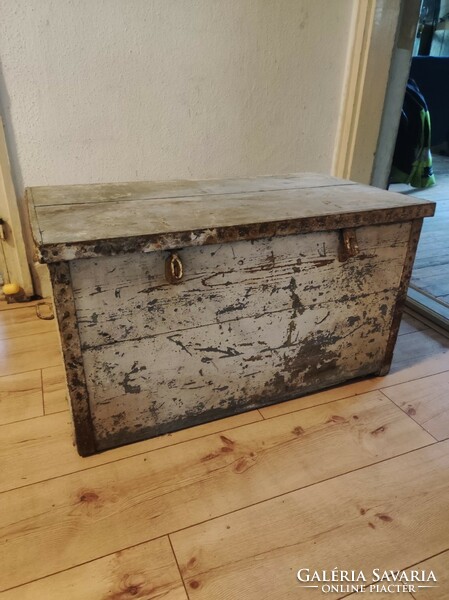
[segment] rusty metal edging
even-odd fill
[[[89,396],[86,383],[79,335],[76,316],[69,264],[62,262],[49,265],[50,274],[53,288],[55,309],[62,343],[62,348],[71,403],[72,414],[78,451],[82,457],[97,453],[89,402]]]
[[[385,209],[327,215],[319,217],[313,216],[306,218],[219,227],[189,231],[184,231],[85,241],[53,243],[51,244],[37,243],[38,260],[43,263],[53,263],[88,258],[92,258],[140,252],[144,253],[163,250],[175,250],[181,248],[258,239],[309,233],[320,231],[334,231],[340,229],[379,225],[420,219],[434,214],[435,203],[427,202],[423,204]]]
[[[387,375],[390,369],[396,342],[406,300],[409,285],[423,221],[423,219],[411,220],[411,226],[405,261],[394,309],[390,332],[382,365],[378,375],[381,376]]]

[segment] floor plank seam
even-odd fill
[[[350,393],[346,396],[339,397],[335,399],[320,403],[319,404],[306,406],[302,408],[298,408],[270,416],[265,416],[263,420],[270,420],[285,416],[289,414],[291,415],[295,413],[304,411],[304,410],[316,408],[334,403],[339,401],[346,400],[368,393],[378,391],[377,389],[366,391],[358,394]],[[300,397],[286,402],[291,402],[296,401],[302,399]],[[304,399],[311,397],[309,396],[304,396]],[[281,402],[278,406],[282,406]]]
[[[69,415],[70,413],[69,409],[63,409],[65,410],[56,411],[53,413],[41,414],[30,417],[25,418],[3,423],[0,423],[0,428],[3,427],[15,424],[32,421],[38,419],[42,419],[46,417],[51,417],[52,415],[59,414],[67,412]]]
[[[114,551],[80,563],[71,566],[65,569],[58,570],[43,576],[32,579],[11,587],[2,589],[0,591],[0,597],[4,592],[8,592],[15,589],[18,589],[27,585],[50,578],[56,575],[63,573],[82,567],[86,565],[111,556],[119,552],[123,552],[146,544],[149,542],[156,541],[169,536],[165,534],[156,537],[150,540],[146,540]]]
[[[5,378],[10,377],[12,377],[19,374],[26,374],[37,373],[35,372],[42,370],[40,369],[32,369],[27,371],[18,373],[13,373],[9,375],[4,375],[0,376],[0,381]]]
[[[23,375],[30,372],[30,370],[26,370],[24,371],[17,371],[5,373],[0,373],[0,378],[5,377],[9,377],[15,375]],[[42,368],[50,368],[57,367],[61,365],[60,361],[56,362],[58,363],[49,364]],[[32,369],[32,371],[36,371],[41,369]]]
[[[33,333],[26,333],[18,335],[11,335],[4,337],[0,337],[0,342],[4,342],[16,340],[24,338],[28,338],[36,336],[40,336],[44,334],[53,333],[55,333],[55,330],[51,329],[48,330],[46,330]]]
[[[40,369],[40,375],[41,389],[42,409],[42,416],[45,416],[46,414],[45,408],[44,389],[43,375],[43,371],[44,370]]]
[[[281,498],[290,494],[316,486],[359,471],[373,467],[378,465],[419,451],[442,443],[438,441],[434,441],[405,452],[359,467],[337,474],[291,490],[278,494],[269,497],[221,514],[201,521],[194,524],[171,531],[170,531],[165,535],[173,535],[182,531],[184,531],[192,527],[196,527],[205,523],[219,519],[262,504],[278,498]],[[148,542],[153,540],[150,539],[145,541]]]
[[[423,564],[423,563],[433,559],[449,551],[449,547],[441,551],[434,554],[421,559],[414,563],[401,568],[402,571],[407,571],[416,567]],[[341,597],[337,600],[343,600],[357,596],[357,592],[352,592]],[[415,600],[417,600],[415,596],[414,596],[412,592],[408,591],[407,593]]]
[[[196,450],[214,444],[215,438],[218,438],[220,434],[231,435],[243,427],[253,426],[264,435],[267,435],[275,441],[278,430],[284,436],[285,424],[293,420],[285,415],[317,410],[320,416],[320,406],[325,409],[322,412],[332,414],[332,404],[345,401],[350,415],[354,414],[356,406],[364,403],[363,397],[367,397],[369,406],[376,405],[373,419],[370,412],[366,422],[368,427],[376,419],[376,426],[381,423],[389,422],[382,409],[392,414],[391,424],[398,424],[398,429],[393,430],[398,432],[399,442],[396,441],[396,434],[369,446],[366,456],[365,453],[360,458],[339,461],[325,469],[313,469],[312,476],[306,478],[297,476],[287,481],[284,486],[278,483],[277,474],[272,480],[269,473],[267,478],[268,487],[249,497],[245,492],[252,485],[252,478],[244,476],[243,482],[234,482],[234,485],[238,486],[239,493],[234,501],[219,503],[213,511],[208,507],[209,497],[213,503],[215,493],[226,493],[226,489],[221,485],[206,495],[204,501],[206,508],[200,502],[198,511],[195,506],[190,518],[187,511],[187,518],[173,519],[164,516],[160,526],[155,529],[145,529],[138,534],[124,539],[120,537],[111,538],[111,543],[102,544],[101,536],[96,535],[104,530],[96,528],[93,532],[91,552],[87,554],[77,550],[67,558],[65,556],[61,561],[55,556],[51,557],[47,564],[43,564],[42,568],[26,568],[23,571],[13,565],[17,559],[25,567],[24,558],[20,558],[20,549],[25,550],[24,542],[20,541],[17,553],[14,551],[8,560],[7,567],[11,566],[11,577],[4,577],[3,586],[13,585],[0,591],[0,599],[2,595],[26,596],[37,588],[47,590],[49,596],[56,593],[63,597],[69,582],[79,578],[81,574],[86,572],[94,574],[94,581],[100,580],[98,572],[102,563],[97,565],[97,561],[107,559],[109,565],[116,560],[115,555],[135,548],[138,550],[130,556],[138,556],[141,561],[147,561],[152,552],[146,550],[145,545],[160,540],[160,544],[164,546],[164,556],[170,556],[170,549],[173,557],[170,559],[170,568],[172,580],[170,581],[170,591],[164,592],[171,596],[172,592],[177,597],[182,597],[182,590],[184,590],[186,600],[197,596],[195,577],[200,574],[185,568],[190,557],[188,553],[186,556],[186,548],[196,552],[197,547],[208,552],[208,537],[204,538],[200,531],[220,532],[220,528],[225,526],[229,517],[229,524],[235,521],[240,524],[249,522],[250,525],[255,515],[265,515],[267,511],[272,511],[273,507],[287,505],[295,502],[302,502],[309,497],[309,493],[301,493],[309,488],[317,488],[310,491],[311,498],[321,494],[329,488],[333,490],[345,487],[354,482],[369,482],[369,486],[382,473],[393,474],[404,464],[406,465],[405,476],[409,479],[409,487],[406,489],[414,490],[416,484],[416,500],[424,489],[417,477],[407,465],[420,464],[424,458],[435,457],[439,460],[443,454],[446,454],[446,446],[441,446],[444,441],[449,439],[449,433],[446,427],[441,427],[441,436],[445,438],[439,439],[424,427],[429,424],[426,414],[429,414],[427,410],[424,414],[418,408],[420,405],[416,405],[417,411],[422,414],[421,423],[413,416],[413,411],[409,409],[414,405],[407,390],[412,390],[413,399],[423,403],[426,400],[435,400],[435,394],[440,394],[436,399],[445,407],[447,392],[447,376],[443,374],[449,373],[449,348],[444,346],[437,336],[433,336],[433,331],[419,330],[418,332],[413,331],[401,335],[408,335],[412,333],[424,333],[423,348],[416,351],[416,356],[410,356],[414,349],[411,341],[405,341],[397,354],[397,362],[393,373],[393,381],[403,379],[401,382],[388,385],[384,378],[365,378],[359,381],[345,382],[341,387],[361,389],[365,382],[369,386],[371,381],[377,387],[358,392],[343,390],[342,393],[344,395],[321,403],[304,406],[300,399],[313,401],[313,394],[293,399],[291,402],[300,405],[300,408],[293,409],[288,406],[289,400],[283,406],[287,411],[280,414],[270,415],[269,406],[258,408],[250,412],[248,422],[227,426],[223,421],[216,422],[217,430],[195,435],[195,427],[188,433],[194,436],[186,439],[180,434],[178,441],[172,441],[173,437],[176,439],[176,433],[164,436],[167,444],[147,449],[139,449],[137,443],[129,450],[131,454],[84,467],[89,459],[77,460],[76,450],[69,444],[73,441],[67,426],[71,414],[67,407],[63,410],[51,412],[52,405],[56,407],[61,404],[62,397],[59,393],[58,384],[51,371],[47,374],[45,370],[60,366],[59,364],[29,370],[22,373],[12,373],[1,376],[0,379],[18,375],[18,381],[24,387],[24,373],[34,373],[31,400],[28,402],[28,395],[25,395],[29,390],[22,390],[17,385],[11,386],[6,379],[4,388],[8,397],[10,390],[13,390],[14,399],[17,397],[17,402],[9,402],[8,409],[12,407],[12,417],[42,411],[42,413],[28,418],[18,419],[9,423],[0,423],[0,427],[4,425],[12,425],[11,430],[0,431],[8,436],[5,457],[7,462],[16,460],[16,448],[26,447],[17,454],[18,465],[14,469],[13,477],[8,483],[15,486],[0,493],[31,488],[23,493],[17,492],[16,496],[3,497],[6,506],[10,505],[16,497],[20,506],[22,502],[33,501],[35,498],[42,499],[43,506],[47,510],[47,498],[49,491],[56,490],[60,492],[57,506],[60,508],[66,506],[68,500],[71,502],[67,489],[72,486],[78,486],[79,482],[84,480],[84,472],[87,476],[86,481],[96,481],[97,479],[104,479],[105,485],[114,484],[117,479],[114,476],[114,464],[129,459],[128,465],[122,465],[118,472],[124,472],[133,465],[137,469],[131,480],[133,481],[144,472],[141,470],[142,457],[148,456],[148,462],[156,463],[160,459],[163,461],[164,457],[174,457],[175,463],[181,465],[186,464],[178,459],[190,446],[181,447],[181,444],[189,444],[196,457]],[[449,544],[448,529],[444,527],[444,511],[446,507],[447,491],[448,489],[442,472],[434,469],[441,479],[430,478],[425,480],[430,481],[439,486],[441,493],[438,502],[430,505],[430,514],[433,515],[432,538],[430,535],[424,534],[424,542],[429,541],[427,545],[418,544],[413,552],[402,554],[399,551],[390,555],[392,566],[406,571],[414,568],[426,569],[428,573],[432,568],[438,580],[435,586],[441,586],[440,590],[428,590],[438,596],[444,589],[447,574],[446,554],[449,552],[449,547],[442,550],[438,549]],[[421,527],[425,527],[425,519],[410,520],[415,513],[411,506],[405,509],[404,521],[399,522],[399,529],[408,536],[417,534],[417,545],[422,532]],[[370,441],[369,430],[360,429],[361,423],[354,429],[351,422],[345,425],[337,425],[337,436],[340,436],[338,439],[346,439],[356,433],[358,434],[358,446],[353,447],[355,454],[365,441]],[[138,497],[131,488],[121,488],[121,497],[126,505],[122,513],[117,511],[112,521],[108,517],[112,515],[104,514],[108,519],[107,523],[113,523],[116,515],[119,523],[123,514],[123,519],[129,520],[134,513],[128,511],[128,503],[132,509],[134,499]],[[218,595],[223,593],[228,599],[228,585],[232,585],[232,571],[228,580],[229,573],[224,570],[224,581],[212,578],[209,581],[212,582],[211,587],[199,590],[199,596],[208,595],[207,590],[212,590],[211,595],[218,590]],[[30,516],[31,527],[36,526],[38,530],[38,537],[47,543],[55,520],[52,515],[43,524],[35,522],[36,514]],[[298,526],[294,528],[289,513],[287,513],[288,520],[285,521],[285,526],[293,529],[285,541],[293,542],[301,538],[302,524],[298,520]],[[143,497],[144,509],[153,511],[153,489],[149,489],[145,481],[140,494]],[[240,558],[232,553],[234,538],[231,537],[230,547],[227,541],[224,557],[233,558],[236,566],[234,571],[241,571]],[[276,547],[255,545],[251,555],[253,559],[261,550],[270,560],[271,550]],[[36,477],[44,477],[38,481],[34,481],[21,485],[20,476],[34,472]],[[426,594],[427,591],[418,589],[415,593],[409,591],[403,595],[405,600],[416,600],[422,596],[419,592]],[[299,415],[294,418],[309,432],[308,417]],[[193,479],[195,485],[202,484],[206,476],[200,469]],[[209,569],[205,569],[205,565],[199,563],[196,568],[207,573],[222,567],[217,563],[217,568],[213,562]],[[430,369],[436,369],[437,372],[414,378],[416,365],[421,373]],[[315,394],[319,398],[322,392],[325,398],[327,395],[332,395],[333,391],[338,392],[338,387],[329,388]],[[21,369],[24,362],[29,365],[25,352],[22,361],[20,355],[13,357]],[[225,463],[225,477],[232,477],[232,463]],[[45,418],[43,421],[35,421],[34,424],[26,424],[23,427],[13,425],[25,421],[35,420],[36,418]],[[268,580],[265,585],[272,586],[270,571],[263,570],[263,578]],[[41,556],[37,549],[29,554],[35,558],[38,563],[46,558]],[[250,437],[251,427],[248,432],[242,430],[241,435],[237,434],[237,439],[241,438],[245,440]],[[404,463],[390,463],[397,458],[400,461],[401,458],[408,455],[415,455],[413,458],[405,460]],[[258,427],[257,423],[278,418],[278,422]],[[295,468],[305,469],[308,464],[307,460],[304,462],[300,458]],[[392,496],[383,493],[380,496],[382,505],[389,501]],[[50,468],[40,467],[40,463],[45,464],[45,457],[52,458]],[[388,390],[409,383],[412,384],[402,392],[402,389],[391,390],[391,398]],[[359,594],[349,593],[338,598],[350,600]],[[29,465],[29,458],[37,451],[37,460],[31,461],[31,465],[36,464],[36,469]],[[114,544],[137,542],[123,548],[115,548]],[[303,448],[300,444],[293,447],[299,458]],[[310,432],[315,443],[321,440],[316,438],[315,430],[310,427]],[[363,490],[359,495],[362,502],[368,497],[368,493]],[[336,480],[335,483],[323,489],[315,486],[326,485],[326,482]],[[428,517],[428,513],[422,508],[416,514]],[[241,539],[241,543],[246,543],[240,532],[232,532]],[[89,475],[87,471],[98,468],[104,469]],[[402,562],[415,561],[408,567],[402,567]],[[245,529],[250,540],[253,534],[252,529]],[[413,383],[425,380],[417,390]],[[69,530],[64,533],[64,539],[71,539]],[[180,446],[172,455],[168,452],[173,447]],[[44,382],[48,391],[47,402],[44,394]],[[73,570],[95,563],[89,567],[80,571]],[[162,481],[168,480],[164,471],[161,477]],[[56,456],[58,448],[61,450],[56,461],[52,455]],[[351,477],[351,474],[362,471],[365,473]],[[55,417],[52,422],[51,416],[63,413],[59,418]],[[312,477],[320,477],[320,475],[325,478],[311,481]],[[420,554],[430,553],[426,558],[420,558]],[[53,345],[48,345],[44,351],[52,350]],[[257,479],[266,472],[263,470],[257,474]],[[381,550],[372,556],[382,557]],[[394,540],[394,537],[385,536],[386,541]],[[150,539],[140,540],[139,537],[150,536]],[[416,446],[404,452],[404,449],[415,444]],[[435,383],[430,378],[440,376]],[[100,557],[94,554],[108,551]],[[175,489],[179,490],[183,487],[178,483]],[[414,498],[415,491],[411,492],[410,499]],[[427,451],[440,443],[440,447]],[[395,499],[393,509],[399,505]],[[358,526],[358,513],[354,518]],[[181,568],[186,569],[184,579]],[[55,480],[70,478],[58,483]],[[377,470],[378,465],[388,464]],[[68,469],[68,472],[61,472],[61,468]],[[443,519],[443,523],[436,520],[436,517]],[[151,454],[160,450],[160,455]],[[339,481],[347,475],[349,479]],[[170,529],[174,526],[179,528],[172,531]],[[419,369],[421,363],[425,363],[422,369]],[[41,400],[38,396],[40,385]],[[401,424],[405,424],[402,430],[399,426]],[[177,534],[183,532],[178,540]],[[214,536],[213,544],[218,541]],[[289,486],[298,486],[288,490]],[[178,496],[174,497],[178,505]],[[16,521],[16,512],[12,511]],[[202,438],[209,438],[201,443]],[[284,464],[291,465],[291,460]],[[20,305],[17,308],[28,308]],[[414,427],[415,424],[419,425],[419,429]],[[49,473],[47,478],[44,469]],[[409,496],[401,495],[408,500]],[[301,512],[308,517],[309,513]],[[438,428],[434,430],[438,436]],[[276,448],[276,444],[268,449]],[[54,482],[47,486],[46,482]],[[404,419],[403,414],[410,419]],[[24,410],[21,403],[23,398]],[[33,435],[26,435],[33,431]],[[433,490],[426,486],[426,490]],[[239,506],[239,502],[243,503],[243,506]],[[60,473],[52,476],[51,473]],[[226,511],[234,506],[233,510]],[[75,535],[75,544],[78,543]],[[23,578],[29,581],[20,581]],[[69,573],[68,576],[60,574]],[[57,593],[60,588],[62,593]],[[263,414],[267,410],[267,416]],[[142,446],[146,442],[142,440]],[[312,425],[317,423],[311,421]],[[393,455],[387,456],[389,452]],[[78,468],[77,462],[81,464]],[[338,469],[343,471],[337,473]],[[435,419],[435,412],[432,417]],[[262,477],[263,483],[266,480]],[[293,497],[292,494],[299,494]],[[178,577],[175,570],[175,563]],[[405,478],[400,480],[405,482]],[[36,588],[32,584],[36,583]],[[421,430],[426,434],[420,433]],[[22,444],[21,442],[30,442]],[[42,487],[36,487],[42,484]]]
[[[377,390],[381,391],[385,389],[387,389],[391,387],[396,387],[400,385],[404,385],[404,383],[410,383],[416,381],[418,381],[444,373],[449,372],[449,369],[444,368],[443,370],[439,371],[439,370],[433,373],[419,377],[408,379],[402,382],[397,383],[384,386],[380,386]],[[448,359],[449,361],[449,357],[448,355]],[[370,391],[374,391],[376,390],[372,390]]]
[[[68,408],[64,409],[50,412],[48,412],[43,416],[49,417],[53,415],[64,413],[66,413],[66,412],[70,414],[70,412]]]
[[[2,423],[0,423],[0,428],[20,423],[31,421],[45,417],[47,415],[39,414],[41,415],[36,415],[32,417],[28,417],[23,419],[18,419],[13,421]]]
[[[187,443],[206,437],[240,428],[251,424],[253,423],[247,423],[231,428],[226,428],[220,431],[217,431],[212,434],[208,434],[180,442],[157,448],[134,454],[97,465],[78,469],[69,473],[58,475],[13,488],[5,490],[0,490],[0,495],[19,489],[23,489],[50,481],[72,476],[78,473],[85,472],[93,469],[102,468],[108,465],[128,459],[162,450],[168,447],[172,447]],[[436,440],[433,436],[430,436],[434,441],[405,452],[385,458],[363,466],[352,469],[331,477],[291,490],[282,494],[277,495],[272,497],[280,497],[286,494],[315,485],[322,482],[331,480],[344,475],[388,461],[436,444],[440,442],[440,440]],[[260,501],[254,504],[259,504],[266,501],[266,499]],[[264,420],[268,421],[277,417],[272,417]],[[241,508],[246,508],[253,505],[251,504]],[[175,533],[179,530],[168,532],[170,533]],[[237,511],[232,511],[229,513],[224,514],[231,514]],[[325,404],[329,404],[337,401],[332,401]],[[285,415],[279,415],[279,417],[283,417]],[[429,435],[430,435],[427,431],[423,430]],[[312,409],[316,407],[308,407]],[[258,423],[262,421],[254,421]],[[391,403],[392,401],[388,398]]]
[[[262,422],[263,418],[255,421],[218,430],[213,433],[209,433],[178,442],[168,444],[151,450],[137,451],[136,454],[131,454],[127,456],[109,461],[99,464],[80,468],[73,471],[27,484],[5,490],[0,490],[0,495],[18,489],[23,489],[35,485],[83,472],[113,464],[121,461],[151,453],[168,448],[174,447],[213,435],[219,434],[227,431],[231,431],[255,423]],[[28,421],[38,418],[50,417],[54,414],[60,414],[64,412],[70,414],[68,410],[65,410],[45,415],[23,420]],[[108,450],[105,452],[110,452],[114,450]],[[136,445],[140,443],[137,441]]]
[[[178,558],[175,552],[170,534],[167,535],[167,536],[173,555],[178,571],[181,580],[186,594],[187,599],[190,599],[186,584],[184,580],[178,560]]]
[[[418,333],[426,332],[431,329],[430,328],[426,326],[426,327],[420,330],[404,332],[399,334],[398,337],[402,338],[407,336],[410,335]]]
[[[429,435],[437,442],[442,441],[437,438],[433,435],[420,423],[409,414],[403,408],[397,404],[390,398],[387,395],[383,390],[379,390],[382,395],[388,400],[396,407],[400,410],[408,417],[418,425],[423,431]]]
[[[256,409],[261,417],[261,420],[268,420],[281,416],[298,412],[319,406],[323,406],[337,401],[346,399],[377,391],[382,392],[387,389],[399,386],[409,382],[418,381],[444,373],[449,372],[449,369],[443,369],[442,371],[438,371],[434,373],[411,379],[399,383],[376,387],[363,392],[355,393],[348,393],[347,395],[315,405],[309,406],[302,408],[297,408],[290,411],[284,412],[278,415],[268,416],[263,415],[260,409]],[[69,412],[68,408],[56,411],[50,413],[46,412],[42,415],[38,415],[24,419],[20,419],[6,423],[0,423],[0,427],[39,418],[42,416],[49,416],[55,414],[59,414],[63,412]],[[0,379],[17,375],[32,373],[38,370],[43,371],[43,369],[34,369],[32,370],[0,376]],[[301,398],[294,398],[294,399],[286,401],[286,403],[300,399]],[[310,398],[309,394],[303,398]],[[338,388],[327,388],[330,389],[339,389]],[[53,368],[51,366],[44,368]],[[60,365],[52,365],[56,367]],[[198,436],[202,438],[206,436]],[[199,438],[191,438],[195,440]],[[185,442],[177,442],[181,444]],[[235,426],[240,427],[245,425]]]
[[[90,560],[73,565],[67,569],[63,569],[35,579],[23,582],[16,586],[1,590],[0,592],[5,592],[28,584],[32,582],[47,578],[53,575],[79,567],[83,565],[131,548],[168,536],[211,522],[216,520],[251,508],[284,496],[319,485],[355,472],[364,470],[391,460],[393,460],[438,444],[441,442],[434,442],[397,455],[335,475],[288,491],[283,493],[274,495],[256,502],[240,507],[234,510],[217,515],[214,517],[202,520],[176,530],[168,531],[161,535],[151,538],[151,537],[131,546],[117,549],[110,553],[93,558]],[[444,550],[434,555],[436,556],[444,552]],[[37,484],[28,484],[32,486]],[[71,474],[65,475],[70,476]]]
[[[449,371],[449,369],[445,369],[441,371],[413,379],[408,379],[404,382],[376,387],[365,391],[354,393],[349,393],[346,395],[311,406],[306,406],[303,408],[298,408],[275,415],[271,416],[263,416],[264,420],[268,420],[279,417],[284,415],[291,414],[319,406],[324,406],[338,401],[347,399],[369,393],[376,392],[380,392],[391,387],[395,387],[409,382],[418,381],[444,373]],[[298,400],[301,397],[287,401],[286,403]],[[328,388],[328,390],[333,389],[337,391],[338,387],[334,388]],[[303,398],[309,398],[312,396],[308,395]],[[279,406],[283,404],[280,402]],[[322,394],[323,392],[317,392]]]

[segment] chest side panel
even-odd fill
[[[358,236],[360,254],[344,264],[338,261],[338,232],[321,232],[314,234],[210,246],[187,248],[178,252],[184,266],[184,279],[180,285],[169,284],[165,277],[165,261],[169,254],[165,252],[157,252],[75,261],[71,265],[73,291],[76,303],[78,323],[83,349],[88,349],[112,343],[186,329],[192,326],[219,323],[291,308],[293,300],[301,304],[304,309],[328,301],[340,301],[358,296],[362,286],[369,282],[369,293],[394,288],[398,282],[398,272],[402,269],[409,228],[409,223],[359,229]]]
[[[85,371],[98,447],[105,448],[288,398],[379,370],[384,353],[409,239],[410,223],[358,228],[359,255],[344,262],[338,260],[339,235],[336,231],[186,249],[179,252],[184,266],[185,280],[177,285],[166,283],[164,263],[167,253],[162,252],[74,261],[71,270]]]

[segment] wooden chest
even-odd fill
[[[39,259],[49,265],[63,350],[78,450],[84,455],[302,395],[361,376],[386,373],[389,369],[423,217],[432,216],[435,204],[321,175],[304,174],[232,180],[186,181],[30,188],[28,192],[31,219]]]

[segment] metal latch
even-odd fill
[[[165,265],[165,275],[168,282],[175,284],[181,282],[184,274],[183,265],[180,258],[176,253],[172,253],[166,260]]]
[[[338,257],[340,262],[346,262],[349,258],[354,257],[359,253],[359,248],[355,228],[348,228],[340,230],[340,236],[338,253]]]
[[[4,229],[5,222],[1,217],[0,220],[0,240],[4,241],[5,239],[6,241],[5,227]]]

